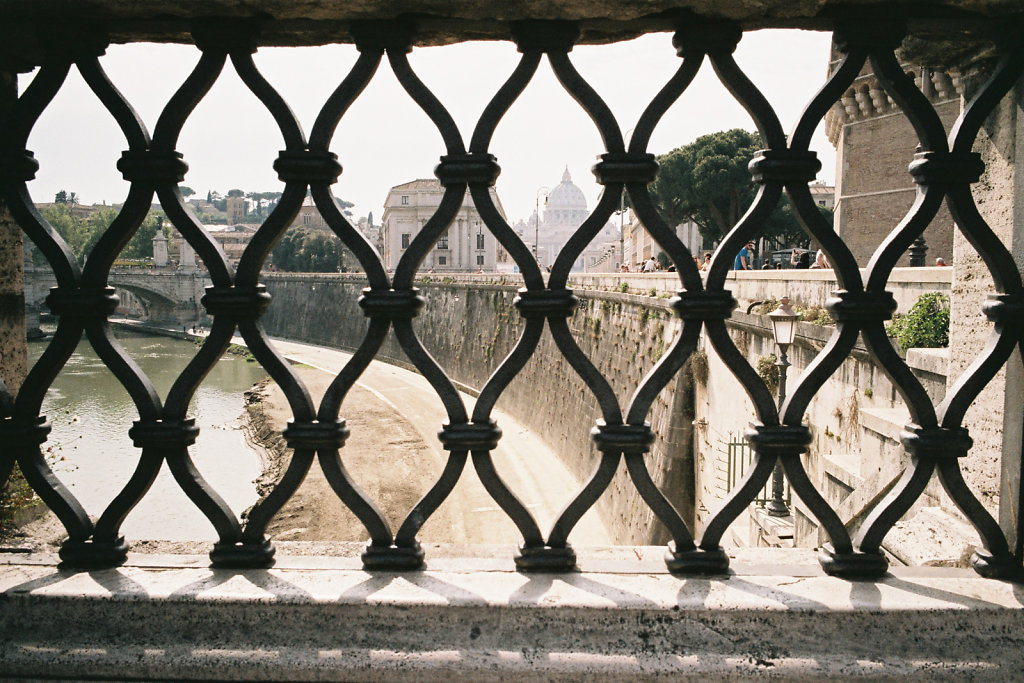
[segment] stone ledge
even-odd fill
[[[911,348],[906,351],[906,362],[910,368],[940,376],[944,379],[948,372],[950,353],[949,347],[943,348]]]
[[[0,562],[0,672],[6,677],[261,680],[584,680],[717,680],[767,674],[793,680],[860,677],[929,680],[944,674],[981,680],[1013,680],[1024,675],[1024,632],[1020,631],[1022,598],[1019,586],[978,577],[972,571],[943,568],[898,569],[879,582],[848,582],[823,575],[809,550],[739,551],[729,577],[681,579],[656,568],[664,549],[643,547],[581,553],[581,573],[525,575],[497,567],[494,558],[442,559],[423,572],[364,573],[353,558],[286,558],[270,570],[212,570],[193,560],[132,555],[124,568],[86,572],[60,571],[48,555],[7,555]]]

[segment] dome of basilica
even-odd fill
[[[562,180],[548,195],[544,217],[545,222],[550,223],[574,222],[578,223],[585,219],[587,214],[587,202],[582,190],[572,182],[567,166],[562,176]]]

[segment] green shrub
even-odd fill
[[[621,293],[628,293],[629,289],[629,285],[625,282],[621,282],[618,286],[618,291]]]
[[[821,326],[833,325],[835,322],[831,315],[826,309],[819,307],[813,307],[802,310],[800,320]]]
[[[913,348],[936,348],[948,346],[949,314],[949,297],[943,294],[934,292],[921,295],[907,314],[896,316],[887,328],[888,336],[894,337],[902,350]]]

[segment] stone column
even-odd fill
[[[184,270],[193,270],[197,267],[195,252],[191,245],[183,238],[179,240],[179,266]],[[156,251],[154,241],[154,252]],[[166,245],[165,250],[166,253]]]
[[[28,371],[25,311],[24,280],[24,254],[21,228],[15,223],[6,205],[0,199],[0,377],[12,397],[16,395]],[[14,73],[0,70],[0,107],[7,109],[17,96],[17,78]]]
[[[962,465],[967,483],[999,520],[1013,547],[1020,549],[1023,539],[1018,537],[1020,528],[1022,427],[1024,416],[1024,371],[1019,353],[1015,351],[1007,364],[981,394],[967,414],[965,422],[975,443]],[[1019,268],[1024,262],[1024,115],[1024,83],[1019,82],[984,124],[974,150],[981,154],[986,167],[985,173],[973,190],[981,214],[1012,254]],[[950,387],[981,351],[991,331],[991,325],[981,311],[986,296],[995,291],[989,271],[966,239],[956,230],[954,238],[954,256],[951,298],[950,365],[947,380]],[[973,78],[975,90],[982,82],[980,78]]]
[[[153,246],[154,264],[160,267],[164,267],[168,265],[168,257],[167,238],[159,231],[152,241]]]

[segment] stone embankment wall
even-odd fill
[[[685,370],[659,394],[649,417],[657,436],[647,462],[658,483],[688,521],[702,522],[715,511],[728,489],[728,443],[739,441],[753,414],[746,393],[709,348],[695,373]],[[834,378],[821,389],[807,412],[815,440],[807,460],[809,472],[833,505],[849,507],[843,514],[854,520],[874,498],[867,493],[873,484],[887,485],[891,467],[903,467],[897,432],[904,422],[905,407],[886,376],[873,363],[859,344]],[[669,294],[679,287],[677,276],[668,273],[655,275],[577,275],[569,282],[582,301],[569,325],[578,344],[609,381],[624,407],[638,384],[678,335],[680,323],[668,306]],[[512,303],[521,280],[512,274],[424,278],[418,283],[427,303],[413,325],[424,346],[453,379],[471,391],[480,390],[520,337],[522,320]],[[588,435],[600,413],[596,401],[545,331],[538,350],[505,392],[498,405],[544,438],[582,482],[590,477],[598,458]],[[264,280],[274,299],[262,321],[271,335],[352,350],[362,341],[368,323],[356,301],[366,281],[355,275],[267,274]],[[741,304],[729,324],[733,338],[752,364],[775,351],[767,318],[744,311],[751,302],[788,294],[802,307],[821,306],[837,286],[831,271],[790,271],[734,274],[730,287]],[[665,542],[664,530],[637,495],[623,466],[597,509],[619,544]],[[925,291],[949,292],[950,268],[897,269],[890,287],[904,312]],[[791,351],[790,392],[795,389],[801,372],[825,346],[833,328],[806,323]],[[412,367],[392,333],[377,358]],[[939,396],[944,390],[944,376],[931,365],[919,374]],[[814,520],[798,511],[801,535],[813,546],[817,538]],[[878,456],[862,457],[861,452],[888,453],[881,468]]]
[[[513,302],[520,280],[513,276],[471,276],[455,278],[434,276],[417,283],[427,303],[413,323],[420,341],[452,379],[469,389],[479,391],[519,339],[523,325]],[[578,291],[581,302],[570,322],[570,329],[583,351],[609,381],[624,409],[635,389],[678,334],[680,323],[668,306],[668,294]],[[589,479],[599,458],[589,433],[601,413],[592,394],[559,351],[546,329],[536,352],[502,396],[497,406],[543,437],[582,483]],[[354,350],[362,340],[368,323],[356,301],[366,281],[356,276],[267,274],[263,280],[274,299],[262,320],[269,334],[316,344]],[[658,396],[648,417],[657,436],[646,462],[656,481],[687,521],[693,520],[694,469],[691,450],[692,410],[689,374],[681,373]],[[617,544],[662,544],[669,538],[637,493],[622,464],[597,509]],[[412,367],[392,332],[377,358]]]
[[[899,433],[910,418],[905,403],[886,374],[874,363],[860,340],[830,380],[817,391],[804,416],[813,438],[803,462],[813,483],[845,522],[855,531],[880,496],[892,487],[910,460],[899,441]],[[709,371],[695,382],[695,444],[697,516],[698,529],[715,513],[740,477],[751,454],[743,444],[743,434],[754,417],[753,407],[746,393],[709,344],[705,344]],[[729,325],[731,338],[753,367],[778,351],[767,316],[735,310]],[[786,394],[792,395],[798,388],[802,374],[826,346],[835,329],[832,325],[798,323],[797,339],[788,351],[789,368]],[[937,406],[945,395],[949,349],[911,349],[905,359]],[[819,534],[817,521],[800,500],[793,498],[795,546],[815,547],[828,539]],[[923,509],[940,508],[955,516],[960,516],[935,479],[907,516],[912,519]],[[756,530],[744,515],[733,526],[729,544],[755,545]],[[901,548],[890,548],[901,557]]]

